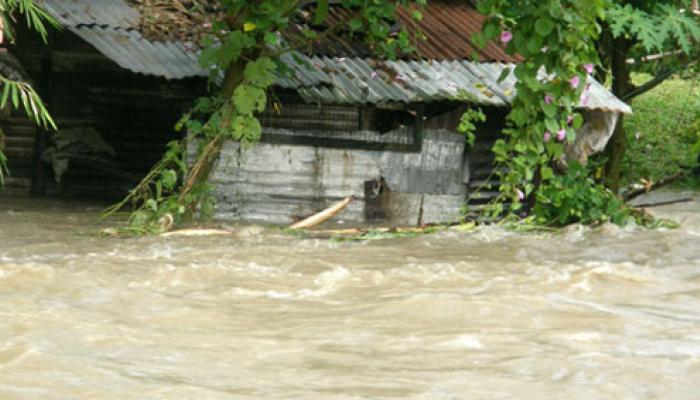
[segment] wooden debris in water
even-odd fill
[[[687,173],[684,171],[680,171],[671,175],[658,180],[659,181],[653,182],[648,180],[644,181],[644,185],[640,188],[629,188],[623,198],[627,202],[635,198],[647,193],[658,189],[680,180],[686,177]]]
[[[187,229],[183,229],[167,232],[160,235],[160,236],[165,237],[193,237],[216,236],[226,236],[235,234],[233,231],[222,229],[200,228],[191,228]]]
[[[294,224],[289,227],[291,229],[306,229],[311,228],[320,224],[328,220],[343,210],[352,202],[353,198],[352,196],[348,196],[348,197],[328,208],[301,221]]]
[[[671,205],[681,203],[692,202],[696,199],[689,197],[684,198],[656,202],[650,203],[645,203],[637,204],[632,207],[637,208],[648,208],[660,206]]]
[[[468,232],[476,229],[476,224],[472,222],[452,225],[437,225],[421,227],[383,227],[361,228],[338,229],[316,230],[310,230],[303,232],[309,237],[319,239],[358,240],[358,241],[407,237],[413,237],[421,235],[434,233],[448,230],[462,232]]]

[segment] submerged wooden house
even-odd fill
[[[364,45],[342,36],[331,37],[303,52],[285,54],[282,60],[293,73],[278,78],[275,91],[282,107],[271,107],[260,117],[264,128],[262,143],[246,150],[235,143],[227,143],[212,177],[219,218],[286,223],[313,213],[350,194],[357,198],[339,218],[359,222],[383,220],[399,224],[416,224],[454,220],[475,188],[482,185],[492,171],[490,147],[503,127],[508,106],[514,94],[514,76],[498,82],[501,72],[518,61],[493,43],[481,50],[471,45],[471,35],[480,30],[483,19],[468,3],[456,0],[434,0],[423,12],[423,20],[410,22],[428,38],[419,44],[416,55],[393,61],[377,59]],[[123,0],[44,0],[45,8],[60,21],[64,32],[52,32],[50,47],[42,48],[37,40],[20,40],[12,51],[38,85],[61,129],[93,127],[114,150],[112,169],[94,163],[67,170],[60,189],[68,192],[112,186],[104,182],[134,183],[127,178],[144,172],[160,156],[165,142],[179,136],[172,130],[175,122],[191,101],[205,91],[205,72],[197,64],[197,52],[190,43],[182,41],[159,42],[147,39],[139,31],[140,13]],[[584,128],[597,133],[579,145],[594,150],[608,139],[618,115],[631,110],[601,85],[591,79],[584,108],[590,119]],[[31,166],[32,185],[37,193],[52,185],[41,156],[46,146],[42,132],[33,137],[29,127],[15,118],[5,122],[10,142],[23,143],[26,151],[21,158]],[[464,137],[455,131],[461,114],[469,106],[483,107],[488,120],[478,128],[476,145],[467,148]],[[341,10],[331,10],[330,22],[344,18]],[[409,14],[399,13],[398,20],[407,24]],[[104,190],[119,192],[118,186]]]

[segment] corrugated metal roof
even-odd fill
[[[116,30],[109,28],[83,26],[78,28],[74,27],[68,28],[78,35],[120,66],[133,72],[164,77],[168,79],[181,79],[196,76],[207,76],[206,72],[198,65],[198,53],[194,50],[188,50],[183,43],[175,42],[168,43],[152,42],[146,39],[137,31]]]
[[[307,56],[297,52],[284,54],[281,59],[293,71],[292,75],[279,78],[277,84],[284,88],[297,90],[307,102],[346,104],[357,104],[389,102],[423,102],[443,100],[463,100],[484,105],[507,106],[514,96],[515,78],[511,75],[502,82],[497,82],[501,72],[513,64],[476,62],[463,60],[410,60],[382,61],[369,58],[346,57]],[[43,0],[47,10],[65,26],[122,67],[134,72],[174,79],[209,75],[198,64],[196,51],[179,42],[155,42],[147,40],[133,28],[138,22],[138,13],[122,0]],[[587,103],[580,106],[586,108],[628,113],[632,110],[592,78],[587,93]],[[453,45],[438,51],[452,51],[456,57],[461,49]],[[434,35],[450,35],[435,31]],[[453,4],[452,0],[438,4]]]
[[[462,60],[448,61],[423,60],[409,61],[384,61],[380,63],[371,59],[352,58],[308,57],[298,54],[285,54],[282,59],[293,71],[293,75],[278,79],[278,86],[297,90],[306,102],[349,104],[392,102],[426,102],[444,100],[461,100],[483,105],[508,106],[515,95],[516,78],[511,73],[503,82],[497,82],[504,68],[514,68],[514,64],[494,63],[479,63]],[[583,108],[630,113],[632,108],[612,95],[602,84],[589,77],[589,85],[585,92]],[[304,63],[298,63],[294,59],[303,59]]]
[[[140,13],[123,0],[43,0],[44,7],[65,27],[82,38],[120,66],[133,72],[164,77],[168,79],[179,79],[196,76],[208,76],[198,63],[198,54],[196,49],[190,49],[182,42],[155,42],[147,40],[135,29],[139,24]]]
[[[122,0],[43,0],[42,2],[45,9],[53,15],[63,26],[72,27],[77,27],[83,25],[96,25],[105,27],[108,26],[117,29],[121,28],[126,29],[136,27],[140,19],[140,15],[138,11],[130,6]]]

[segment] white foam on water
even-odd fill
[[[471,335],[460,335],[455,338],[451,340],[442,343],[442,345],[450,348],[459,349],[483,349],[484,346],[477,336]]]

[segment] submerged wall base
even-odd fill
[[[217,204],[215,217],[219,219],[281,224],[289,224],[315,213],[348,196],[353,196],[357,199],[333,219],[359,223],[380,222],[401,225],[411,225],[455,221],[460,218],[460,209],[464,204],[466,188],[463,177],[468,175],[464,159],[464,137],[448,131],[426,131],[421,152],[411,153],[404,152],[322,148],[306,146],[261,143],[245,150],[236,142],[226,142],[211,179]]]

